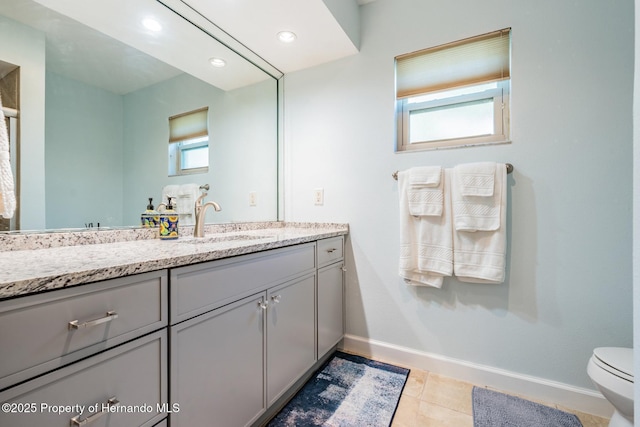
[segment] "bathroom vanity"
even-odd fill
[[[150,239],[0,252],[0,262],[4,270],[0,275],[0,386],[0,425],[25,426],[166,426],[216,425],[237,426],[260,424],[278,409],[342,339],[344,331],[344,299],[343,294],[344,237],[349,230],[345,225],[271,223],[266,228],[225,230],[207,234],[204,239],[183,238],[169,242]]]

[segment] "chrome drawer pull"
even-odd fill
[[[105,317],[82,323],[79,323],[79,320],[70,321],[68,325],[68,329],[76,329],[87,328],[111,321],[118,318],[118,314],[114,311],[108,311]]]
[[[338,249],[336,248],[333,248],[325,250],[328,252],[326,253],[332,253]]]
[[[91,423],[99,418],[108,412],[107,407],[108,408],[117,405],[120,403],[115,397],[111,397],[106,403],[107,408],[100,410],[100,411],[95,413],[87,418],[81,419],[81,415],[71,418],[70,423],[70,427],[76,427],[85,426]],[[102,404],[103,409],[105,405],[105,404]]]

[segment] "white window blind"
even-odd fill
[[[420,94],[476,84],[481,83],[505,80],[510,78],[510,28],[501,30],[407,54],[396,57],[396,77],[397,99],[404,98]]]
[[[208,106],[200,109],[170,117],[169,122],[168,167],[168,175],[173,176],[202,173],[208,172],[209,162]]]
[[[201,109],[170,117],[169,120],[170,134],[169,143],[173,143],[201,137],[208,135],[208,107],[206,107]]]

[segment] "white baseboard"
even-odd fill
[[[460,360],[432,353],[423,352],[383,342],[352,335],[345,335],[341,348],[346,351],[358,354],[378,360],[411,368],[421,369],[482,386],[487,386],[510,393],[525,396],[542,401],[552,402],[564,407],[599,416],[609,418],[613,413],[613,407],[599,392],[562,383]]]

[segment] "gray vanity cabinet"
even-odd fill
[[[94,283],[0,302],[0,401],[4,410],[0,413],[0,426],[29,426],[65,427],[83,425],[117,427],[154,426],[167,416],[168,389],[167,382],[167,328],[168,322],[167,271],[158,271]]]
[[[166,408],[162,405],[168,401],[166,378],[166,354],[167,350],[166,329],[145,336],[3,391],[0,395],[3,409],[0,413],[0,426],[23,427],[45,426],[50,427],[89,426],[114,427],[152,427],[166,417]]]
[[[318,268],[317,301],[317,354],[318,360],[334,347],[344,336],[344,264],[343,260],[344,244],[343,236],[318,241]]]
[[[263,367],[265,331],[264,313],[261,307],[266,300],[263,294],[254,295],[171,327],[171,366],[171,401],[180,404],[180,412],[170,414],[171,426],[240,426],[251,424],[265,409],[265,389]]]
[[[299,245],[174,269],[171,273],[171,317],[175,323],[170,326],[170,393],[172,402],[180,403],[180,412],[170,414],[170,426],[184,427],[196,425],[245,426],[253,424],[280,395],[313,366],[315,360],[315,298],[316,268],[315,243]],[[190,315],[191,319],[180,320]]]
[[[167,326],[168,322],[167,283],[167,272],[164,270],[105,281],[18,298],[0,301],[0,390],[119,344]]]
[[[315,342],[315,274],[269,289],[267,300],[269,304],[266,310],[267,318],[267,390],[268,406],[270,406],[302,376],[316,361]]]

